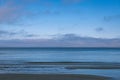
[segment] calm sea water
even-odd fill
[[[116,66],[112,63],[117,63],[117,67],[120,67],[120,48],[0,48],[0,74],[14,73],[35,74],[81,74],[94,75],[110,77],[114,78],[114,80],[120,80],[120,69],[111,69],[76,69],[72,70],[64,68],[67,66],[67,67],[72,66],[76,66],[76,65],[70,64],[72,65],[58,65],[54,64],[50,65],[44,64],[46,65],[32,64],[25,64],[28,62],[38,62],[36,63],[43,62],[63,62],[61,63],[68,62],[73,62],[71,63],[78,62],[87,62],[87,65],[90,66],[91,66],[89,63],[93,63],[92,66],[94,66],[98,65],[95,63],[102,63],[102,64],[98,66],[104,67],[107,63],[109,68],[109,66]],[[81,66],[82,65],[78,65],[77,66]],[[83,64],[82,66],[84,66]],[[108,64],[109,63],[111,64]]]
[[[36,62],[34,61],[41,62],[120,62],[120,48],[0,48],[0,60],[4,60],[11,61],[9,60],[24,61],[31,61]]]

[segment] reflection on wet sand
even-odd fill
[[[73,75],[67,74],[61,74],[63,75],[57,74],[1,74],[0,76],[0,80],[112,80],[112,78],[108,77],[101,76],[89,75],[82,75],[84,74],[80,75],[76,75],[72,74]]]

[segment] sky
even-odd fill
[[[24,47],[28,46],[29,47],[47,47],[45,46],[52,47],[103,47],[120,47],[120,0],[0,0],[0,47],[16,47],[20,46]]]

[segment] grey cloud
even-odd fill
[[[23,18],[27,18],[31,16],[33,13],[32,11],[27,10],[27,6],[28,8],[29,4],[33,4],[33,1],[33,0],[1,0],[2,4],[0,4],[0,24],[17,24],[17,23],[22,21]],[[39,0],[35,0],[34,1],[38,1]]]
[[[12,36],[18,34],[15,32],[11,32],[3,30],[0,30],[0,36],[3,37],[1,36],[6,36],[7,35]]]
[[[31,39],[15,40],[0,40],[0,46],[5,47],[5,46],[10,47],[8,44],[12,45],[13,48],[14,47],[120,47],[120,40],[119,38],[109,39],[96,38],[90,37],[83,37],[73,34],[64,34],[62,35],[61,35],[55,38],[49,39]],[[15,44],[13,45],[11,44]]]
[[[20,18],[22,14],[21,12],[21,8],[18,6],[13,4],[15,3],[8,1],[6,2],[2,5],[0,7],[0,24],[5,24],[3,23],[7,24],[5,23],[10,24],[16,22],[17,22],[18,18]]]
[[[106,16],[104,16],[104,21],[108,21],[107,22],[115,20],[120,20],[120,14],[116,15]]]
[[[23,36],[28,37],[36,37],[40,35],[30,34],[28,33]]]
[[[29,18],[30,19],[37,16],[38,15],[43,14],[47,15],[45,14],[60,14],[60,12],[58,11],[51,11],[50,9],[42,11],[38,9],[39,10],[34,11],[32,10],[28,10],[29,7],[33,5],[33,6],[35,5],[39,5],[44,6],[43,5],[48,7],[49,8],[52,4],[51,5],[50,1],[46,1],[40,2],[42,0],[0,0],[0,2],[4,2],[1,4],[0,5],[0,24],[22,24],[18,22],[23,22],[21,21],[25,18]],[[39,4],[38,3],[39,1]]]
[[[9,37],[13,38],[12,37],[16,36],[29,37],[34,37],[38,35],[32,34],[31,34],[23,30],[17,31],[10,31],[4,30],[0,30],[0,37],[2,38]]]
[[[104,31],[105,30],[101,27],[99,27],[94,30],[98,32]]]

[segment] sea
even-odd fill
[[[120,48],[84,48],[60,47],[50,47],[42,48],[37,47],[31,48],[33,47],[27,48],[29,47],[25,48],[2,48],[1,46],[0,51],[0,74],[82,74],[93,75],[102,76],[111,77],[115,80],[120,80]]]

